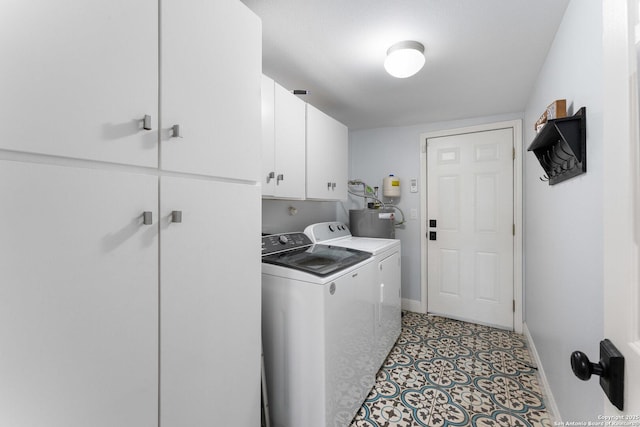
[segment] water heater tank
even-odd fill
[[[391,239],[395,238],[395,231],[394,208],[368,209],[361,209],[349,210],[349,227],[353,236],[360,237],[367,237],[386,238]]]
[[[400,186],[400,179],[391,174],[383,179],[383,197],[395,198],[400,197],[401,193]]]

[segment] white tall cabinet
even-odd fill
[[[259,19],[237,0],[162,0],[118,1],[85,4],[38,1],[10,3],[0,16],[0,53],[3,58],[0,105],[5,135],[0,140],[0,198],[3,208],[0,242],[0,425],[64,427],[258,425],[260,408],[260,196],[259,177],[261,30]]]

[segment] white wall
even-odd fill
[[[557,99],[566,99],[571,114],[584,105],[587,109],[587,173],[552,186],[538,180],[544,172],[531,152],[525,156],[524,196],[525,236],[525,321],[533,339],[563,421],[594,420],[603,412],[603,395],[596,377],[588,382],[579,381],[570,370],[570,354],[575,350],[584,351],[593,360],[599,360],[598,343],[603,338],[603,190],[602,67],[602,2],[598,0],[571,0],[525,111],[524,142],[526,148],[535,136],[533,125],[548,104]]]
[[[406,225],[396,230],[396,237],[402,241],[402,298],[415,301],[411,306],[419,306],[421,298],[420,266],[421,248],[420,212],[423,208],[420,204],[420,192],[425,191],[425,183],[418,182],[418,193],[409,193],[409,183],[411,178],[420,179],[420,134],[430,132],[504,121],[523,118],[519,113],[447,122],[443,122],[404,127],[382,128],[350,132],[349,149],[350,162],[349,179],[363,179],[370,187],[379,186],[382,190],[382,182],[385,176],[392,173],[401,179],[401,197],[396,203],[406,214]],[[348,208],[362,208],[362,198],[352,198],[343,205],[343,211],[338,213],[348,218]],[[416,209],[417,219],[410,219],[411,209]]]
[[[320,222],[332,221],[336,220],[336,206],[337,202],[325,202],[293,200],[279,200],[263,199],[262,204],[262,233],[277,233],[303,231],[306,226],[312,224]]]

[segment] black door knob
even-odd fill
[[[604,375],[604,370],[603,366],[599,363],[591,363],[588,358],[586,354],[580,351],[574,351],[571,355],[571,366],[572,370],[577,377],[582,380],[585,381],[589,380],[593,373],[599,376]]]
[[[600,359],[598,363],[592,363],[584,353],[580,351],[574,351],[570,356],[571,367],[575,375],[581,380],[586,381],[594,374],[600,376],[600,385],[612,404],[622,411],[624,407],[624,357],[610,340],[606,339],[600,342]]]

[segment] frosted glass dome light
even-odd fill
[[[387,52],[387,56],[384,63],[384,67],[389,74],[397,78],[407,78],[417,73],[423,66],[425,62],[424,51],[424,45],[415,41],[403,41],[395,44],[390,47]]]

